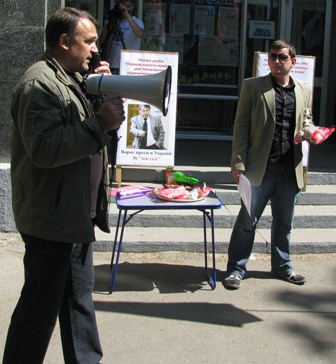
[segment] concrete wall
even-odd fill
[[[15,229],[12,213],[11,204],[10,175],[9,162],[10,164],[10,148],[9,144],[11,127],[10,100],[13,87],[21,77],[25,71],[37,58],[44,50],[44,32],[46,21],[55,10],[64,6],[64,0],[2,0],[0,4],[0,22],[1,26],[0,41],[0,153],[0,231],[11,231]]]

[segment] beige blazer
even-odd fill
[[[164,140],[165,132],[163,128],[163,125],[160,117],[155,117],[157,116],[150,115],[150,119],[151,123],[150,124],[153,137],[156,142],[155,144],[161,149],[163,149]],[[131,122],[130,131],[134,136],[134,140],[132,144],[133,148],[137,149],[140,147],[142,138],[138,136],[139,132],[143,130],[143,126],[144,122],[142,117],[139,115],[136,116],[131,118]]]
[[[259,186],[264,175],[275,128],[275,120],[276,114],[274,90],[270,74],[269,75],[255,78],[245,79],[243,83],[234,124],[231,164],[231,170],[242,170],[253,186]],[[295,135],[303,126],[303,122],[304,110],[310,106],[310,86],[302,81],[294,80],[295,86],[294,90],[295,94],[295,119],[296,123],[295,128]],[[301,190],[304,187],[301,143],[294,145],[295,170],[298,186]]]

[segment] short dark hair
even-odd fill
[[[151,109],[151,105],[147,104],[139,104],[139,111],[142,107],[146,109]]]
[[[296,52],[295,48],[293,44],[285,40],[280,39],[273,42],[269,47],[269,52],[272,50],[280,50],[284,48],[288,48],[290,57],[293,58],[297,57],[296,56]]]
[[[85,18],[91,21],[95,26],[98,32],[99,27],[99,23],[89,12],[70,7],[66,7],[56,11],[49,19],[47,23],[45,31],[46,41],[47,48],[55,48],[59,40],[60,36],[64,33],[73,38],[75,35],[75,31],[79,21],[81,18]]]

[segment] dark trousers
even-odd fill
[[[275,273],[282,274],[293,271],[293,268],[290,257],[290,238],[293,225],[294,213],[294,209],[300,195],[300,191],[297,185],[294,165],[288,163],[284,164],[268,164],[261,185],[257,187],[252,186],[251,217],[243,203],[233,229],[228,250],[228,255],[227,272],[239,275],[242,279],[246,272],[246,266],[252,251],[257,225],[264,210],[269,200],[270,201],[272,214],[271,237],[271,263],[272,269]]]
[[[72,244],[49,241],[21,234],[25,244],[24,266],[25,280],[18,303],[13,313],[7,337],[3,359],[3,364],[18,364],[25,363],[42,364],[58,317],[59,319],[64,360],[68,364],[97,364],[103,355],[99,339],[92,297],[94,282],[94,274],[92,244]]]
[[[156,149],[154,150],[160,149],[156,144],[152,144],[151,146],[141,147],[141,149]]]

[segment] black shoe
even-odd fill
[[[306,282],[306,278],[300,274],[296,272],[286,272],[282,274],[272,271],[272,274],[277,277],[288,281],[294,284],[301,285],[302,285]]]
[[[234,290],[239,289],[242,283],[242,279],[239,275],[235,274],[231,274],[225,278],[223,283],[225,288],[227,289]]]

